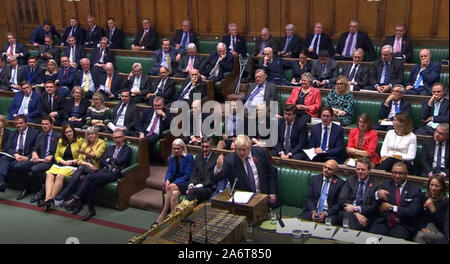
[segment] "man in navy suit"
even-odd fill
[[[372,223],[368,231],[370,233],[374,233],[398,238],[411,239],[417,230],[417,218],[422,207],[421,194],[421,189],[417,186],[407,180],[408,171],[406,165],[402,162],[398,162],[393,165],[392,172],[392,179],[388,179],[383,182],[379,189],[375,194],[375,198],[378,202],[380,214]]]
[[[14,157],[14,158],[4,155],[0,156],[0,192],[4,192],[6,188],[6,181],[8,176],[11,172],[24,173],[28,173],[28,168],[26,163],[31,157],[32,150],[38,135],[38,131],[28,126],[27,117],[22,114],[14,116],[14,121],[16,129],[10,136],[10,139],[5,147],[5,152]],[[19,200],[23,198],[21,192],[17,197]],[[18,186],[24,191],[25,186]]]
[[[25,65],[27,64],[27,60],[30,55],[29,51],[23,43],[17,43],[15,35],[12,33],[8,33],[7,35],[8,43],[4,44],[2,49],[1,51],[4,58],[10,57],[14,57],[17,58],[19,65]]]
[[[422,165],[422,169],[421,176],[426,177],[430,177],[434,174],[440,174],[448,179],[449,175],[449,139],[449,123],[440,123],[437,127],[434,133],[433,137],[426,140],[423,145],[422,157],[421,161]]]
[[[95,21],[95,17],[91,15],[88,15],[87,20],[87,21],[89,28],[87,29],[85,37],[84,42],[85,47],[92,48],[96,48],[100,40],[105,34],[103,28],[98,26]]]
[[[348,221],[348,228],[356,230],[366,230],[370,225],[370,223],[377,214],[378,208],[375,198],[375,192],[377,189],[378,184],[376,183],[374,178],[370,176],[370,172],[371,164],[370,159],[366,157],[361,157],[356,162],[356,175],[347,178],[340,192],[339,197],[340,210],[339,215],[339,224],[344,224],[344,219]]]
[[[91,63],[89,59],[85,58],[84,58],[80,60],[80,62],[81,70],[79,70],[75,73],[74,82],[74,86],[79,86],[83,88],[84,92],[84,98],[89,99],[91,99],[93,94],[95,93],[97,88],[99,87],[100,81],[100,77],[99,73],[91,68]]]
[[[322,22],[317,22],[314,27],[314,34],[310,34],[305,40],[305,48],[309,48],[308,49],[310,56],[310,58],[314,59],[318,59],[319,52],[322,50],[327,50],[329,55],[330,56],[334,56],[335,52],[331,39],[328,35],[324,34],[323,33],[323,26]]]
[[[66,56],[62,56],[61,59],[61,67],[58,71],[57,78],[58,84],[57,82],[59,89],[58,87],[57,93],[63,95],[61,96],[65,97],[69,95],[73,87],[74,83],[75,74],[77,70],[73,67],[70,64],[69,58]]]
[[[394,57],[397,59],[401,59],[406,62],[410,62],[412,58],[413,50],[412,43],[405,35],[406,30],[405,25],[401,24],[397,24],[395,27],[395,33],[393,36],[389,36],[384,40],[383,45],[390,45],[393,47],[394,51]]]
[[[238,31],[238,27],[235,23],[231,23],[228,27],[229,31],[229,35],[224,35],[221,42],[225,44],[228,48],[229,51],[236,57],[240,55],[245,58],[247,57],[247,47],[245,38],[243,36],[237,35]]]
[[[28,61],[28,65],[24,66],[23,69],[25,79],[31,84],[33,88],[42,84],[43,79],[44,75],[44,71],[37,63],[37,58],[35,57],[29,57]]]
[[[376,56],[374,48],[370,39],[367,33],[359,31],[359,20],[355,19],[351,19],[349,27],[349,32],[342,33],[339,38],[336,50],[335,59],[338,60],[352,60],[352,56],[355,50],[361,47],[365,52],[369,54],[369,61],[373,60]]]
[[[420,63],[414,66],[411,71],[410,77],[406,85],[406,93],[416,95],[431,95],[431,89],[432,85],[440,80],[441,67],[440,63],[431,61],[431,53],[429,49],[422,49],[419,54],[420,54]]]
[[[209,79],[214,81],[218,81],[224,79],[224,73],[233,71],[234,57],[227,49],[226,45],[221,42],[217,44],[216,51],[211,52],[208,58],[204,59],[201,64],[200,69],[201,76],[203,80]]]
[[[63,105],[64,98],[58,94],[56,94],[56,84],[52,81],[47,81],[45,84],[45,92],[40,94],[39,111],[41,117],[49,117],[54,125],[59,125],[62,117]]]
[[[163,38],[161,48],[156,51],[155,52],[153,58],[153,64],[149,74],[158,76],[159,74],[160,67],[162,66],[166,67],[169,71],[169,75],[171,75],[176,71],[177,65],[176,59],[177,55],[177,51],[171,46],[170,45],[170,40],[166,38]]]
[[[44,25],[35,28],[32,33],[31,37],[30,42],[33,46],[37,47],[40,45],[45,45],[45,37],[49,36],[53,38],[54,40],[57,36],[59,39],[60,35],[56,30],[55,28],[49,21],[45,20],[44,19],[43,24]]]
[[[330,58],[329,54],[327,50],[323,50],[319,52],[319,60],[313,61],[311,71],[311,73],[314,79],[312,83],[313,83],[314,87],[321,88],[332,88],[334,85],[338,76],[339,69],[339,65],[334,59]]]
[[[155,50],[157,46],[157,41],[158,37],[157,33],[155,29],[151,28],[151,22],[149,18],[144,18],[142,22],[143,28],[144,29],[139,30],[139,31],[131,46],[132,51],[133,50]]]
[[[444,85],[441,83],[435,83],[432,87],[432,95],[430,99],[425,99],[422,104],[422,111],[421,120],[424,125],[418,128],[415,132],[415,134],[428,135],[433,135],[436,128],[439,124],[444,122],[449,123],[449,99],[445,98],[445,94]]]
[[[403,99],[403,97],[405,90],[402,84],[396,84],[392,89],[391,94],[387,97],[385,101],[381,103],[378,122],[374,124],[373,129],[378,130],[382,130],[386,131],[391,129],[394,127],[389,125],[390,126],[381,125],[381,121],[392,121],[395,115],[402,112],[406,114],[411,117],[411,103]]]
[[[247,135],[238,135],[235,141],[236,151],[228,155],[224,158],[222,154],[218,157],[215,169],[215,173],[212,177],[212,182],[216,183],[222,181],[226,176],[232,186],[235,185],[235,189],[245,191],[267,194],[269,195],[269,201],[273,208],[277,202],[277,174],[276,169],[271,164],[264,149],[259,147],[252,147],[252,141]]]
[[[350,85],[350,91],[358,91],[362,89],[366,89],[369,84],[369,67],[361,63],[364,58],[364,54],[365,54],[363,49],[359,48],[353,54],[353,63],[346,63],[342,65],[341,71],[341,75],[345,76],[348,80]]]
[[[190,20],[184,20],[182,23],[182,29],[180,29],[176,30],[174,36],[171,41],[171,45],[174,46],[178,53],[182,54],[188,51],[188,45],[192,43],[198,46],[198,43],[197,34],[191,30],[191,24]]]
[[[2,84],[0,88],[3,90],[11,90],[15,92],[21,91],[20,90],[20,84],[24,81],[26,80],[23,71],[22,67],[18,65],[18,61],[17,60],[14,56],[10,56],[7,60],[8,62],[8,66],[7,66],[2,69],[1,78],[1,84]]]
[[[284,78],[284,72],[282,63],[281,59],[277,56],[273,56],[273,50],[271,47],[267,47],[265,48],[264,49],[264,57],[259,66],[260,69],[264,69],[267,75],[267,81],[272,82],[273,82],[279,85],[286,84],[287,81]]]
[[[196,69],[199,70],[202,61],[202,57],[198,54],[196,46],[193,42],[188,45],[187,51],[184,55],[178,54],[176,58],[180,57],[177,72],[173,75],[176,77],[181,77],[186,78],[192,69]]]
[[[101,92],[103,96],[105,101],[116,100],[114,99],[119,99],[119,95],[122,85],[123,81],[123,77],[119,74],[121,73],[115,71],[114,66],[111,62],[109,62],[105,64],[105,74],[100,76],[100,80],[99,84],[100,86],[97,91]]]
[[[115,127],[123,131],[125,135],[130,136],[136,136],[136,129],[138,129],[138,121],[139,113],[137,108],[135,104],[130,103],[131,93],[129,90],[121,90],[120,97],[121,103],[116,105],[113,111],[113,116],[111,122]],[[109,123],[107,127],[110,127]]]
[[[132,151],[130,147],[124,143],[125,136],[121,130],[115,130],[113,134],[113,138],[115,145],[107,148],[102,156],[100,160],[100,168],[92,173],[87,175],[80,187],[71,200],[64,202],[64,207],[70,210],[72,210],[79,207],[81,203],[81,199],[86,199],[88,202],[88,206],[89,210],[81,220],[86,221],[96,215],[95,206],[95,193],[98,188],[112,182],[116,181],[123,176],[121,170],[127,167],[131,161]]]
[[[92,51],[90,57],[91,66],[93,70],[100,74],[103,74],[106,63],[110,62],[114,64],[115,62],[115,57],[114,52],[109,49],[108,44],[108,38],[106,37],[102,37],[99,43],[99,47],[95,47]]]
[[[124,34],[122,30],[116,27],[115,21],[115,17],[109,17],[107,20],[107,24],[108,28],[105,34],[106,37],[108,37],[108,44],[109,48],[114,49],[122,49],[123,47]]]
[[[176,100],[176,91],[175,84],[174,80],[169,78],[169,73],[168,69],[162,66],[159,71],[160,79],[154,79],[151,84],[149,79],[147,89],[144,93],[147,92],[143,100],[149,104],[150,106],[153,105],[153,99],[157,96],[161,96],[164,100],[164,104],[169,106],[172,102]]]
[[[392,46],[386,45],[381,48],[381,58],[375,61],[372,66],[370,73],[370,84],[369,89],[378,91],[380,93],[385,93],[389,92],[394,85],[403,83],[404,69],[403,61],[401,60],[393,59],[393,51]]]
[[[279,42],[278,49],[278,55],[284,58],[298,58],[301,51],[304,45],[303,40],[302,38],[294,34],[295,30],[295,26],[293,24],[289,24],[285,26],[285,37],[282,37]]]
[[[38,107],[39,105],[39,94],[32,91],[32,86],[26,81],[21,84],[21,91],[16,93],[11,104],[9,108],[8,115],[8,120],[12,120],[18,115],[22,115],[22,114],[26,116],[28,122],[31,121],[40,116]]]
[[[84,39],[86,34],[85,30],[81,27],[79,26],[79,22],[77,18],[73,17],[71,18],[70,19],[70,26],[67,27],[64,32],[62,37],[60,47],[69,45],[67,41],[69,36],[74,36],[76,39],[77,43],[84,43]]]
[[[74,36],[71,36],[67,38],[68,45],[64,50],[64,55],[68,57],[72,67],[77,68],[79,68],[81,58],[86,58],[86,55],[84,50],[84,46],[81,44],[79,44]]]
[[[332,159],[337,161],[340,163],[344,161],[343,152],[344,147],[343,128],[333,123],[332,122],[334,115],[333,110],[329,107],[325,107],[321,109],[320,115],[322,123],[317,124],[312,127],[311,132],[309,143],[310,148],[314,148],[314,151],[316,155],[312,160],[322,162]]]
[[[316,222],[323,223],[326,217],[330,217],[332,225],[336,225],[340,206],[338,198],[341,189],[344,184],[344,181],[335,175],[338,169],[338,163],[334,160],[330,159],[323,164],[323,169],[322,174],[316,175],[311,177],[306,196],[304,208],[299,217],[299,218]]]
[[[280,119],[278,127],[278,141],[276,146],[272,150],[272,156],[279,156],[283,159],[296,159],[303,160],[306,158],[305,154],[302,149],[306,149],[308,144],[307,139],[308,136],[306,123],[300,119],[297,119],[295,114],[296,106],[294,105],[286,105],[284,109],[284,119]]]

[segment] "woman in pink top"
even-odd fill
[[[313,77],[312,77],[311,73],[304,73],[301,77],[301,86],[293,89],[291,94],[286,103],[287,104],[292,104],[296,105],[297,111],[297,118],[303,119],[304,122],[311,123],[311,117],[318,117],[320,106],[321,108],[321,95],[320,91],[312,86]]]

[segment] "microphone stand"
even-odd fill
[[[205,213],[203,214],[205,214],[204,219],[205,217],[205,244],[208,244],[207,228],[207,212],[206,199],[204,202]]]
[[[189,223],[189,239],[188,244],[193,244],[192,233],[192,227],[193,223],[195,226],[195,222],[186,218],[182,219],[181,222],[185,223]]]
[[[235,213],[235,202],[234,197],[236,182],[237,184],[238,179],[236,176],[231,190],[230,193],[232,200],[232,211],[234,215]]]
[[[280,204],[280,212],[279,216],[278,221],[281,227],[283,228],[285,225],[282,219],[282,207]]]

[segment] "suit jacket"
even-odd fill
[[[422,208],[421,189],[415,185],[411,182],[407,181],[402,191],[401,196],[401,202],[399,206],[398,204],[397,217],[400,222],[398,223],[408,230],[412,236],[417,229],[417,219],[419,212]],[[379,189],[383,189],[389,192],[388,200],[387,202],[393,205],[396,205],[396,186],[394,180],[385,180],[382,184]],[[379,217],[380,219],[375,220],[376,222],[380,221],[384,221],[387,223],[390,216],[392,212],[381,212]],[[384,200],[379,199],[377,204],[381,204]]]
[[[47,141],[47,133],[43,132],[40,132],[36,139],[36,140],[35,144],[33,148],[33,152],[35,152],[38,154],[39,158],[44,158],[46,157]],[[50,137],[49,155],[53,155],[55,154],[59,138],[62,137],[60,133],[52,129],[52,133]]]
[[[384,102],[381,102],[380,110],[379,115],[379,119],[386,119],[389,115],[390,112],[392,108],[393,101],[392,99],[388,107],[387,108],[384,104]],[[399,104],[400,112],[404,112],[405,113],[409,116],[411,117],[411,103],[403,99],[401,99]]]
[[[335,60],[330,58],[327,64],[326,69],[326,74],[322,76],[322,64],[319,60],[313,61],[312,66],[311,72],[313,76],[314,80],[320,81],[324,80],[328,80],[329,82],[330,83],[326,86],[329,87],[333,86],[338,76],[339,72],[339,65]]]
[[[389,84],[392,86],[396,84],[402,84],[403,82],[404,70],[403,61],[394,59],[393,58],[390,62],[388,67],[387,80],[385,80],[385,84]],[[371,86],[370,89],[375,90],[375,85],[381,85],[380,82],[383,70],[383,63],[380,58],[373,63],[370,72],[370,78],[369,76]]]
[[[288,45],[287,50],[286,48],[286,53],[291,53],[291,58],[298,58],[300,53],[300,52],[304,46],[303,39],[300,37],[294,34],[291,40]],[[278,47],[278,52],[282,52],[284,48],[287,38],[286,36],[280,39]]]
[[[79,24],[74,31],[72,35],[73,36],[75,37],[76,41],[76,43],[84,43],[84,40],[86,33],[85,31]],[[65,30],[62,37],[61,43],[64,43],[65,46],[68,46],[67,39],[72,29],[72,27],[71,26],[67,26]]]
[[[101,55],[100,48],[94,48],[91,53],[90,57],[91,67],[93,67],[95,63],[100,63]],[[109,49],[111,48],[106,48],[104,53],[103,56],[103,63],[100,64],[105,64],[108,62],[115,63],[115,56],[114,52]]]
[[[437,116],[434,115],[434,111],[435,103],[433,103],[432,107],[428,106],[428,99],[425,99],[422,104],[422,112],[421,119],[425,121],[428,117],[433,116],[433,122],[438,123],[449,122],[449,99],[445,98],[444,98],[439,108],[439,112]]]
[[[112,79],[111,86],[111,92],[114,96],[114,99],[110,99],[113,100],[117,99],[121,89],[122,88],[123,78],[119,73],[120,72],[114,72]],[[99,85],[105,85],[106,83],[107,78],[107,74],[104,74],[100,76],[100,81]]]
[[[104,153],[100,159],[100,167],[105,169],[112,168],[117,169],[114,172],[118,178],[123,176],[121,172],[121,170],[127,167],[130,163],[132,154],[132,150],[127,144],[123,144],[115,160],[113,157],[115,150],[116,145],[114,145],[107,147]]]
[[[123,46],[124,34],[122,30],[116,27],[114,30],[113,34],[110,39],[109,37],[110,33],[111,30],[108,28],[105,33],[105,36],[109,38],[108,42],[109,44],[109,48],[114,49],[123,49]]]
[[[136,131],[138,128],[138,123],[137,125],[139,114],[138,109],[135,104],[128,103],[128,106],[125,114],[124,125],[129,133],[134,135]],[[121,107],[122,103],[118,104],[117,104],[113,111],[113,116],[111,120],[115,121],[117,115],[120,107]]]
[[[357,67],[356,72],[354,78],[356,83],[358,84],[353,87],[353,91],[358,91],[362,89],[366,89],[366,88],[369,84],[369,77],[370,71],[368,66],[361,64]],[[341,76],[342,75],[348,78],[351,72],[353,65],[353,63],[343,64]]]
[[[45,72],[42,68],[37,65],[34,70],[32,78],[30,83],[32,86],[37,84],[41,84],[43,81],[44,72]],[[27,65],[23,67],[24,79],[30,81],[31,67],[28,65]]]
[[[293,78],[295,78],[297,82],[300,82],[302,73],[311,72],[312,68],[312,61],[310,60],[308,60],[304,67],[301,69],[298,61],[290,61],[290,67],[292,70],[292,74]],[[287,80],[290,81],[292,80]]]
[[[31,97],[28,104],[28,114],[26,114],[28,122],[40,116],[39,113],[38,109],[39,101],[39,94],[35,92],[31,92]],[[22,91],[15,93],[13,99],[9,108],[8,120],[13,120],[13,115],[18,113],[18,110],[19,112],[24,96],[24,94]]]
[[[313,212],[317,212],[317,205],[319,201],[321,195],[323,182],[323,174],[312,176],[308,187],[304,207],[304,211]],[[339,200],[339,195],[340,191],[344,184],[344,181],[335,175],[330,179],[327,198],[328,210],[327,209],[328,216],[337,216],[339,212],[340,207]]]
[[[150,91],[151,80],[150,79],[148,75],[144,74],[142,74],[141,77],[139,90],[141,91],[141,95],[143,96],[147,95]],[[134,82],[136,77],[134,76],[129,79],[128,78],[124,78],[122,85],[122,89],[131,90],[133,87]]]
[[[149,74],[152,75],[159,75],[159,71],[163,60],[162,55],[163,57],[163,53],[162,49],[159,49],[155,51],[153,58],[153,62],[152,67]],[[168,53],[171,61],[171,70],[172,70],[171,74],[175,73],[177,68],[177,64],[176,59],[177,53],[173,47],[171,47]]]
[[[177,73],[174,75],[177,77],[182,77],[184,78],[188,76],[188,74],[184,72],[188,66],[190,57],[189,54],[186,53],[181,56],[180,63],[178,64]],[[193,68],[199,70],[200,68],[201,63],[203,59],[202,57],[197,54],[194,58]]]
[[[213,181],[216,183],[227,177],[232,187],[236,179],[235,189],[246,191],[251,191],[249,179],[241,159],[235,151],[225,157],[222,170],[212,177]],[[277,190],[277,172],[273,169],[271,164],[264,149],[259,147],[251,147],[251,153],[254,160],[256,157],[256,164],[260,186],[259,186],[261,193],[268,194],[276,194]]]
[[[75,74],[77,70],[76,69],[76,68],[69,66],[68,69],[68,71],[65,78],[64,77],[64,69],[62,68],[59,69],[58,72],[57,78],[58,82],[58,86],[66,86],[70,89],[72,89],[74,84]]]
[[[159,84],[161,80],[161,78],[157,79],[154,79],[153,82],[149,83],[149,92],[152,93],[158,93],[155,95],[162,96],[164,99],[164,104],[167,105],[171,104],[172,102],[176,100],[176,91],[175,82],[171,79],[169,77],[165,83],[161,94],[156,92]]]
[[[272,60],[272,62],[268,62],[266,67],[263,64],[263,60],[260,61],[260,63],[259,68],[264,69],[267,75],[267,81],[274,82],[281,84],[283,83],[284,76],[284,72],[283,68],[282,61],[279,57],[275,56],[274,56]]]
[[[144,31],[143,29],[139,30],[139,31],[137,35],[132,44],[136,46],[144,46],[145,48],[143,49],[148,50],[156,50],[157,48],[157,42],[158,36],[156,31],[154,28],[150,28],[147,34],[144,38],[142,42],[142,45],[139,43],[144,33]]]
[[[43,26],[39,26],[34,29],[33,30],[30,40],[30,44],[37,43],[40,45],[45,45],[45,38],[46,34],[44,30]],[[60,34],[56,31],[55,26],[52,25],[50,30],[50,34],[53,38],[55,41],[56,37],[59,38],[60,38]]]
[[[214,81],[218,81],[223,79],[224,77],[224,73],[227,72],[231,72],[233,69],[234,60],[234,56],[229,52],[228,51],[226,56],[223,60],[219,62],[219,71],[218,76],[213,78]],[[216,64],[219,57],[217,51],[212,51],[214,52],[211,52],[210,56],[203,60],[200,67],[200,73],[208,78],[212,70]]]
[[[13,89],[9,86],[11,86],[12,68],[9,66],[5,66],[3,69],[1,74],[0,75],[1,86],[0,89],[3,90],[9,90]],[[24,74],[23,69],[22,67],[18,66],[17,71],[17,84],[19,84],[24,81],[26,80],[26,78]]]
[[[78,70],[77,72],[76,70],[74,77],[74,81],[73,85],[76,86],[82,86],[83,84],[83,79],[84,71],[82,70]],[[91,68],[90,71],[91,76],[94,84],[95,89],[97,89],[100,85],[100,77],[99,73]]]
[[[153,115],[154,113],[154,109],[152,108],[148,108],[150,109],[145,109],[142,114],[142,117],[140,121],[137,125],[138,132],[141,133],[147,134],[147,131],[146,131],[152,120]],[[164,108],[163,111],[166,114],[166,118],[162,119],[160,117],[159,126],[159,135],[162,136],[162,133],[166,130],[170,129],[170,124],[172,120],[172,116],[167,108]]]
[[[18,56],[17,59],[19,65],[27,65],[27,61],[30,54],[28,50],[24,44],[22,43],[17,43],[16,41],[15,48],[15,54],[22,54]],[[3,47],[0,53],[7,52],[10,46],[9,42],[3,45]],[[4,60],[6,63],[7,56],[3,56],[5,60]]]
[[[245,58],[247,55],[247,48],[246,39],[242,36],[238,35],[237,34],[235,38],[236,46],[234,49],[238,54],[243,56]],[[226,44],[227,47],[229,51],[231,51],[229,48],[231,40],[231,35],[224,35],[221,42],[225,44]]]
[[[202,98],[206,96],[206,86],[204,82],[203,82],[200,77],[199,79],[196,87],[192,89],[189,93],[189,100],[187,101],[189,105],[191,105],[193,100],[193,95],[196,93],[200,93]],[[180,90],[180,94],[177,95],[177,100],[182,100],[182,98],[179,98],[187,87],[189,85],[190,85],[191,81],[189,77],[187,77],[183,84],[181,89]],[[189,87],[189,88],[190,89],[192,87]]]
[[[367,33],[358,30],[357,37],[355,46],[355,50],[359,48],[361,48],[369,55],[370,59],[369,58],[370,61],[377,57],[374,48],[370,39]],[[349,32],[345,32],[340,35],[336,49],[336,53],[340,54],[342,57],[344,52],[345,44],[347,38],[350,33]]]
[[[410,62],[412,59],[413,50],[412,43],[406,36],[403,36],[401,46],[401,51],[399,54],[395,53],[392,55],[395,57],[402,57],[406,59],[406,62]],[[388,36],[384,41],[382,46],[386,45],[390,45],[393,47],[394,47],[395,41],[395,35],[391,36]]]
[[[323,155],[335,157],[339,156],[344,148],[343,128],[333,123],[332,124],[331,132],[328,130],[329,135],[328,150],[325,154],[319,154]],[[322,123],[312,126],[311,131],[309,143],[311,148],[321,148],[322,127]]]
[[[437,148],[436,143],[433,138],[428,138],[426,140],[422,146],[423,146],[421,163],[422,163],[422,171],[421,175],[424,177],[428,177],[428,173],[431,172],[436,172],[435,167],[433,167],[434,156],[436,148]],[[441,169],[441,171],[445,173],[448,178],[449,174],[449,140],[446,141],[445,150],[445,169]]]
[[[177,29],[179,30],[176,30],[174,35],[171,41],[171,45],[174,46],[177,44],[181,44],[182,39],[183,35],[183,31],[181,29]],[[198,49],[199,45],[198,44],[198,37],[196,33],[191,30],[190,32],[189,30],[189,43],[186,44],[193,43],[194,43]],[[182,50],[186,50],[185,48],[181,47]]]
[[[441,67],[440,63],[431,61],[426,68],[422,71],[420,71],[422,65],[418,64],[414,65],[411,71],[410,77],[406,85],[410,85],[414,86],[415,83],[419,73],[422,76],[423,85],[427,91],[431,94],[431,89],[433,84],[437,82],[439,82],[440,78],[441,71]]]
[[[11,136],[13,132],[10,130],[5,128],[3,133],[2,142],[0,150],[1,151],[3,152],[6,151],[7,147],[7,145]]]
[[[189,183],[191,183],[195,185],[200,184],[204,186],[210,186],[214,184],[210,181],[214,173],[214,169],[216,165],[217,159],[218,157],[216,153],[212,152],[211,153],[206,163],[203,154],[200,154],[195,157],[194,162],[194,168],[190,178]]]
[[[334,56],[335,52],[331,38],[327,35],[322,33],[321,35],[320,33],[320,41],[318,46],[318,51],[324,50],[328,50],[329,55],[330,57]],[[315,34],[311,34],[306,37],[304,44],[304,48],[308,49],[310,46],[314,38]],[[318,55],[317,55],[316,51],[308,53],[311,55],[309,57],[313,59],[318,59]]]
[[[47,67],[46,66],[48,62],[48,59],[41,56],[41,54],[46,53],[48,53],[52,55],[54,60],[59,64],[60,60],[60,56],[61,54],[60,50],[57,46],[53,45],[49,47],[49,46],[44,45],[40,45],[39,47],[38,54],[38,62],[39,66],[43,67]]]
[[[167,170],[165,179],[166,181],[170,181],[172,183],[188,183],[190,177],[192,173],[194,162],[193,157],[191,154],[187,153],[186,155],[182,157],[180,161],[179,172],[177,175],[176,170],[176,165],[177,161],[176,160],[177,158],[173,156],[170,156]]]
[[[75,62],[79,67],[80,65],[80,61],[82,58],[86,58],[86,54],[84,49],[84,45],[76,44],[75,47]],[[68,57],[70,60],[70,52],[71,48],[72,47],[68,46],[64,48],[64,55]]]
[[[363,198],[363,202],[361,206],[360,204],[361,209],[360,213],[367,217],[370,220],[374,218],[377,214],[378,209],[377,202],[375,199],[375,193],[378,189],[378,185],[375,181],[373,177],[369,177],[367,184],[364,191]],[[358,191],[359,183],[359,179],[357,175],[353,175],[355,176],[347,177],[345,183],[342,188],[340,192],[339,197],[340,211],[344,210],[345,204],[352,204],[356,200],[356,196]]]
[[[41,94],[40,95],[39,106],[38,106],[40,117],[45,117],[49,115],[52,111],[51,112],[51,107],[49,101],[49,96],[46,92]],[[62,114],[63,106],[64,99],[60,94],[54,93],[53,100],[53,111],[59,112],[58,113],[58,117]]]
[[[308,146],[308,135],[306,123],[300,119],[296,118],[291,126],[290,143],[290,152],[286,152],[284,145],[285,141],[286,127],[286,123],[284,119],[279,119],[278,130],[278,139],[277,144],[272,151],[272,155],[278,156],[281,151],[285,152],[285,154],[291,153],[294,155],[299,153]]]
[[[73,98],[71,98],[63,101],[63,114],[59,116],[62,118],[62,121],[67,121],[71,116],[71,112],[74,106],[74,102]],[[79,113],[83,123],[85,122],[87,110],[91,104],[89,100],[83,98],[80,102],[79,107]]]
[[[25,141],[24,143],[24,147],[22,155],[31,158],[32,151],[36,141],[36,139],[39,133],[39,131],[29,126],[28,127],[28,128]],[[16,153],[17,142],[20,135],[21,134],[17,131],[19,130],[14,130],[9,136],[9,140],[6,145],[5,150],[8,154],[13,155]]]
[[[264,100],[268,106],[270,105],[270,101],[277,101],[278,99],[278,92],[277,87],[274,83],[267,81],[266,81],[265,85]],[[243,103],[245,104],[253,91],[253,90],[257,88],[257,84],[255,83],[251,83],[249,86],[247,95],[243,98]]]
[[[94,30],[91,31],[89,27],[87,30],[84,31],[86,32],[84,45],[87,47],[92,48],[96,48],[101,38],[102,37],[106,34],[105,33],[102,27],[100,27],[97,25],[95,25]]]
[[[278,49],[278,43],[277,39],[271,36],[270,36],[266,43],[265,47],[271,47],[273,51],[274,54],[276,54]],[[256,56],[260,54],[260,53],[263,54],[263,50],[261,48],[262,41],[261,37],[257,37],[252,56]]]

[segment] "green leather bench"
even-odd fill
[[[216,50],[217,43],[221,42],[217,36],[214,40],[206,39],[205,40],[199,39],[199,47],[197,47],[198,52],[202,54],[210,54],[211,52]]]
[[[280,201],[282,205],[282,214],[288,216],[294,217],[298,216],[301,212],[305,202],[305,199],[311,176],[317,173],[305,170],[295,169],[284,167],[277,167],[278,171],[278,193]]]
[[[127,74],[132,71],[132,65],[137,62],[141,63],[142,64],[143,72],[144,74],[148,74],[153,63],[153,58],[149,57],[143,57],[123,56],[116,56],[115,58],[116,68],[119,72]]]
[[[10,104],[12,103],[13,97],[2,97],[4,96],[0,97],[0,114],[5,115],[3,116],[7,117]]]

